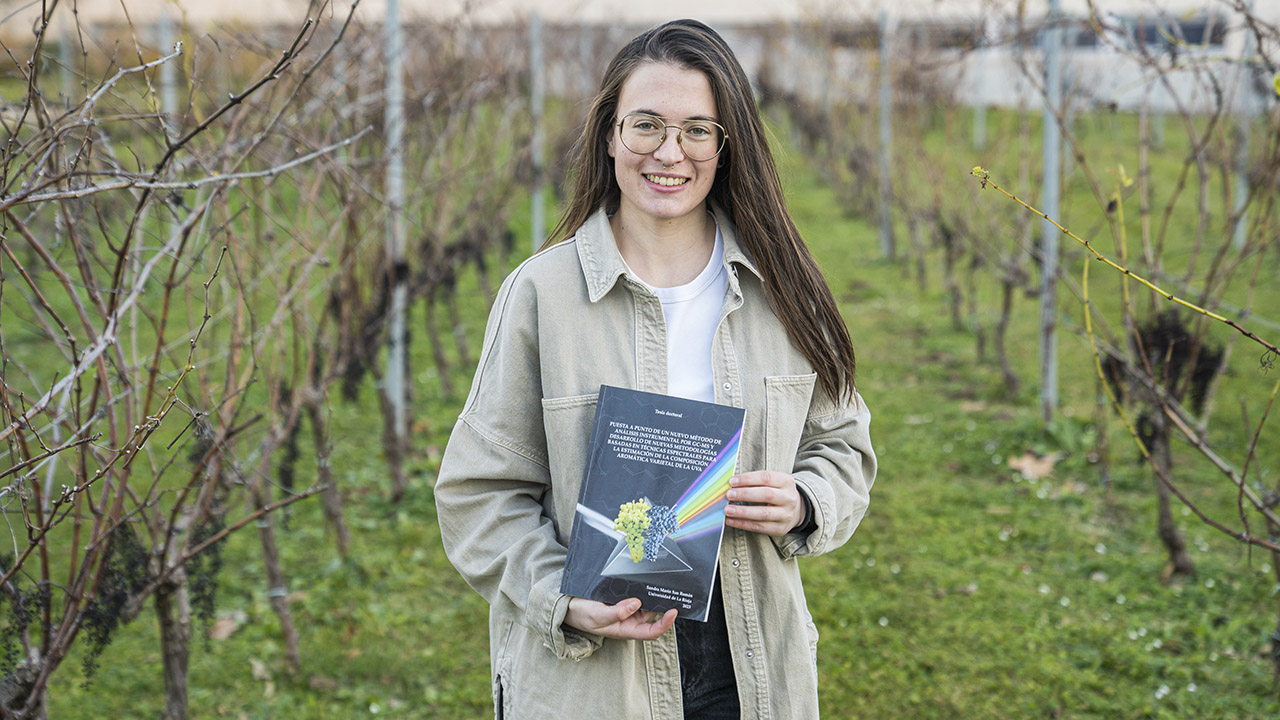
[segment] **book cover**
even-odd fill
[[[640,598],[643,609],[662,612],[675,607],[682,618],[705,621],[718,563],[729,480],[735,471],[744,418],[743,409],[610,386],[601,386],[571,537],[561,592],[612,604],[630,597]]]

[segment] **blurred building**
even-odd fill
[[[1001,19],[1015,17],[1021,4],[1027,21],[1041,20],[1049,10],[1049,0],[794,0],[660,0],[399,0],[400,13],[407,21],[424,19],[493,25],[523,22],[535,12],[546,22],[557,24],[648,25],[679,17],[693,17],[718,26],[809,23],[848,25],[874,23],[882,11],[901,21],[956,27],[1000,27]],[[192,27],[297,24],[310,15],[345,16],[354,0],[335,0],[329,4],[310,0],[103,0],[63,0],[57,20],[68,20],[73,3],[82,23],[125,23],[124,6],[135,23],[147,24],[165,13]],[[1231,3],[1217,0],[1060,0],[1061,11],[1069,17],[1087,18],[1093,9],[1100,15],[1129,20],[1152,20],[1161,16],[1182,19],[1191,24],[1211,15],[1229,15]],[[9,37],[29,32],[44,3],[27,0],[1,0],[0,5],[0,31]],[[364,22],[379,22],[386,14],[388,0],[361,0],[357,17]],[[1274,24],[1280,21],[1280,1],[1253,0],[1253,14]]]
[[[1273,102],[1269,75],[1258,66],[1239,63],[1248,49],[1243,16],[1222,0],[1061,0],[1061,18],[1047,18],[1048,0],[778,0],[531,0],[399,0],[400,13],[412,38],[414,23],[453,25],[474,44],[504,47],[510,62],[528,63],[528,21],[536,14],[544,31],[548,91],[557,95],[589,95],[608,56],[637,31],[669,18],[693,16],[724,32],[752,77],[780,84],[808,100],[841,99],[874,103],[880,33],[891,32],[894,72],[906,85],[898,94],[947,92],[950,102],[1011,107],[1037,97],[1035,77],[1045,30],[1051,22],[1065,29],[1067,85],[1077,105],[1130,110],[1144,103],[1158,111],[1207,107],[1215,101],[1213,82],[1226,89],[1229,101]],[[337,0],[331,4],[305,0],[77,0],[75,5],[82,27],[124,27],[123,3],[135,28],[153,26],[163,17],[189,35],[249,28],[296,28],[310,15],[331,26],[351,9],[352,0]],[[31,40],[41,4],[27,0],[0,0],[0,37],[11,49]],[[380,25],[387,11],[387,0],[361,0],[357,16],[364,27]],[[1274,26],[1280,26],[1280,0],[1252,0],[1253,14]],[[71,0],[63,0],[53,19],[54,37],[72,27]],[[1280,53],[1274,38],[1261,49],[1275,59]],[[1151,82],[1154,67],[1161,67],[1167,82]],[[142,32],[143,43],[160,35]]]

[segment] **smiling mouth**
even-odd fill
[[[681,178],[661,176],[646,174],[645,176],[647,180],[655,184],[670,187],[679,186],[688,182],[688,178]]]

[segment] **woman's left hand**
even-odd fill
[[[777,537],[785,535],[802,523],[805,516],[805,507],[794,479],[790,474],[770,471],[755,471],[735,475],[730,480],[731,487],[727,496],[730,504],[725,508],[727,526]],[[751,503],[746,505],[734,503]]]

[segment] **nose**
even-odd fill
[[[684,159],[685,155],[679,141],[681,128],[674,126],[668,126],[665,130],[665,136],[658,148],[652,153],[655,159],[668,165],[673,165]]]

